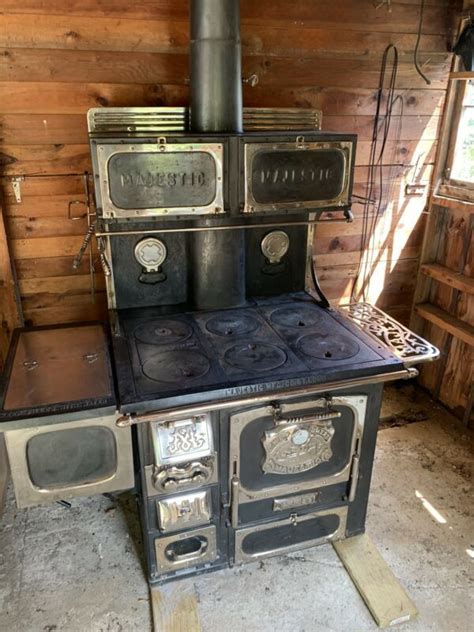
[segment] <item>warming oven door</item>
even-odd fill
[[[367,405],[367,395],[351,395],[326,398],[310,401],[261,407],[232,415],[230,421],[230,446],[229,479],[232,526],[235,530],[235,554],[237,562],[291,550],[344,535],[348,503],[354,499],[357,485],[361,442]],[[298,528],[287,529],[288,525]],[[263,527],[260,521],[267,521]]]
[[[88,417],[83,414],[79,419],[4,432],[17,505],[22,508],[69,498],[123,490],[134,487],[133,455],[130,429],[116,428],[116,415],[112,412],[101,415],[94,411],[95,415]]]

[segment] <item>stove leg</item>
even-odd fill
[[[150,597],[153,621],[153,632],[201,632],[201,628],[199,619],[197,599],[193,583],[185,580],[158,587],[150,586]]]

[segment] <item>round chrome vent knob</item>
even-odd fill
[[[167,256],[167,249],[164,243],[160,240],[151,236],[150,238],[144,238],[136,244],[134,252],[137,262],[141,264],[144,269],[148,272],[156,272],[164,262]]]
[[[270,263],[279,263],[289,249],[290,240],[286,232],[278,230],[276,230],[267,234],[261,241],[261,251]]]

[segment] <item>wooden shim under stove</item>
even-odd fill
[[[367,534],[363,534],[348,539],[333,543],[334,548],[377,624],[381,629],[411,620],[418,615],[416,606],[405,591]]]
[[[178,581],[178,582],[158,587],[150,587],[150,595],[152,610],[154,632],[200,632],[201,628],[199,619],[197,599],[194,588],[192,583],[189,584],[185,581]]]

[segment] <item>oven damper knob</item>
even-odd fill
[[[167,257],[167,249],[165,244],[160,240],[154,237],[149,237],[141,240],[136,244],[134,252],[136,260],[142,267],[142,272],[138,280],[143,283],[153,284],[164,281],[166,277],[161,268]]]
[[[268,233],[261,241],[261,251],[270,264],[279,264],[288,251],[290,242],[289,238],[286,232],[280,230],[276,230]]]

